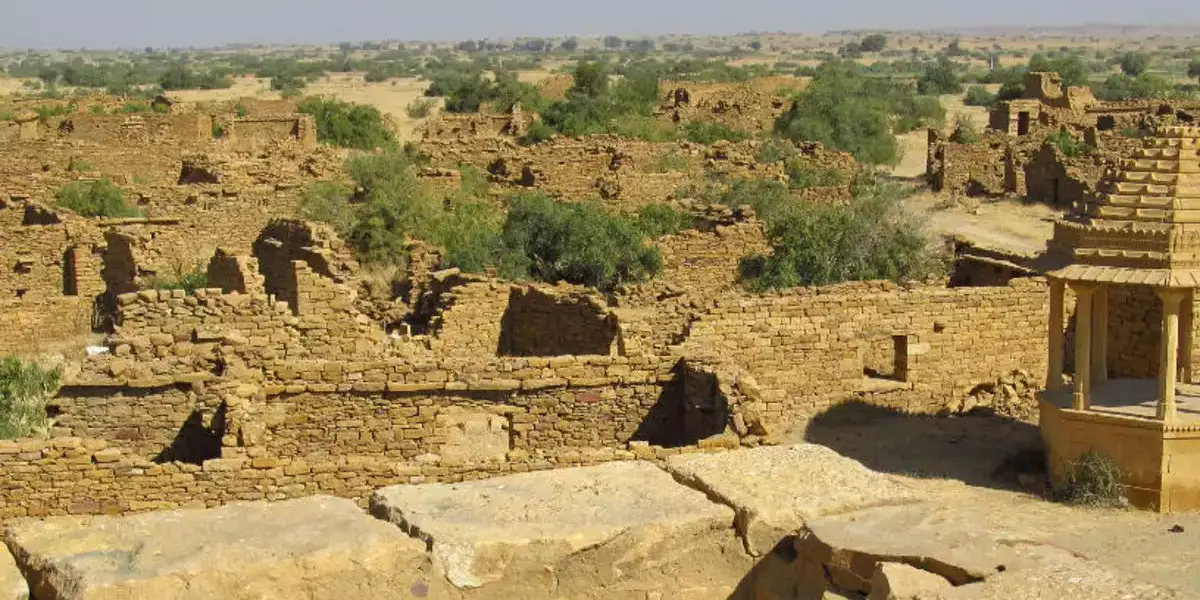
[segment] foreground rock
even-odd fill
[[[733,510],[709,501],[703,494],[676,483],[667,473],[647,462],[622,462],[589,467],[531,473],[463,483],[398,486],[378,490],[371,499],[373,513],[428,541],[448,580],[469,598],[598,598],[727,599],[752,566],[732,528]]]
[[[1055,600],[1071,599],[1104,600],[1173,600],[1196,599],[1195,595],[1182,593],[1133,579],[1097,562],[1056,547],[1036,544],[1020,544],[1014,547],[1018,556],[1004,572],[993,574],[983,582],[957,587],[933,597],[939,600]]]
[[[337,600],[360,598],[445,598],[445,592],[434,588],[425,547],[388,524],[372,518],[349,500],[319,496],[276,503],[239,503],[208,510],[167,511],[119,517],[67,517],[13,522],[5,530],[4,539],[27,574],[33,596],[41,600],[210,600],[282,600],[286,599]]]
[[[745,538],[747,550],[756,556],[762,556],[793,535],[810,519],[875,506],[909,503],[916,501],[909,489],[891,477],[872,471],[856,461],[842,456],[827,447],[810,444],[762,447],[715,454],[686,454],[668,457],[667,468],[677,479],[718,499],[736,511],[738,532]]]
[[[10,553],[0,546],[0,600],[26,600],[29,595],[27,584]]]

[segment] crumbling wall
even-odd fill
[[[936,412],[975,386],[1017,369],[1043,373],[1047,354],[1046,320],[1048,295],[1041,279],[1016,279],[1006,287],[901,289],[889,284],[861,283],[759,296],[739,296],[721,300],[691,325],[687,339],[672,350],[693,360],[743,369],[764,389],[763,419],[774,423],[785,423],[810,417],[857,394],[867,395],[867,401],[913,412]],[[988,356],[988,361],[966,360],[970,356]]]
[[[224,143],[240,151],[249,151],[276,143],[293,142],[304,148],[314,148],[317,144],[315,120],[310,114],[269,114],[234,118],[229,122],[225,132]]]
[[[64,139],[81,140],[102,145],[131,145],[169,143],[195,143],[212,140],[212,119],[206,115],[196,113],[188,114],[137,113],[133,114],[96,114],[76,112],[56,119],[43,135]]]
[[[998,196],[1015,191],[1010,187],[1006,172],[1004,159],[1008,151],[1007,140],[995,134],[985,134],[983,139],[976,143],[956,143],[945,138],[941,132],[930,128],[928,135],[927,181],[934,192],[948,191],[961,192],[971,196]]]
[[[497,350],[499,355],[518,356],[607,355],[616,354],[618,330],[616,316],[608,311],[602,298],[583,293],[552,293],[558,291],[526,286],[512,288],[508,304],[500,323],[501,333]]]

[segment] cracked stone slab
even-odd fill
[[[1105,565],[1061,548],[1036,544],[1022,545],[1013,546],[1018,556],[1004,572],[995,574],[982,582],[957,587],[942,593],[938,600],[1058,600],[1075,598],[1093,600],[1195,600],[1197,596],[1136,580]]]
[[[245,501],[207,510],[162,511],[124,516],[67,517],[11,522],[4,531],[4,540],[28,577],[32,595],[40,600],[205,600],[216,598],[231,600],[341,600],[347,598],[447,598],[431,574],[432,562],[423,545],[392,526],[371,517],[350,500],[319,496],[274,503]]]
[[[745,554],[733,529],[733,510],[708,500],[705,495],[675,482],[669,474],[647,462],[616,462],[596,466],[542,471],[468,482],[393,486],[376,491],[371,500],[372,513],[427,541],[450,582],[468,598],[602,598],[727,599],[751,568],[753,560]]]
[[[29,596],[29,590],[25,580],[11,554],[5,549],[0,546],[0,600],[27,600]]]
[[[910,488],[893,478],[873,471],[859,463],[823,446],[812,444],[769,446],[711,454],[685,454],[668,457],[665,468],[676,478],[736,510],[738,531],[745,539],[747,550],[755,556],[765,555],[784,539],[794,534],[811,519],[877,506],[911,503],[917,501]]]

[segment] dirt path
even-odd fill
[[[982,201],[967,199],[967,205],[951,202],[947,196],[924,191],[905,200],[909,209],[922,217],[933,232],[944,235],[958,235],[983,247],[1007,250],[1024,254],[1035,254],[1044,250],[1046,241],[1053,235],[1053,222],[1061,213],[1041,204],[1030,204],[1017,199],[1005,199]]]

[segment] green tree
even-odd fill
[[[366,150],[395,145],[395,139],[380,111],[376,107],[351,103],[338,100],[310,97],[301,102],[298,107],[299,112],[313,115],[316,124],[318,141],[336,146]]]
[[[527,258],[529,275],[543,281],[565,281],[609,290],[620,284],[645,280],[662,270],[662,258],[660,252],[648,242],[646,233],[634,222],[611,214],[595,203],[560,203],[546,196],[534,194],[512,198],[509,203],[509,215],[502,230],[505,245]]]
[[[863,52],[882,52],[886,47],[888,42],[887,37],[881,34],[874,34],[864,37],[860,43],[860,47]]]
[[[560,48],[565,51],[570,52],[575,51],[578,47],[578,40],[575,38],[569,38],[560,43]]]
[[[1062,78],[1064,85],[1071,86],[1083,86],[1088,84],[1088,75],[1087,68],[1077,54],[1072,53],[1058,58],[1051,58],[1044,54],[1036,54],[1030,58],[1029,71],[1034,72],[1054,72],[1059,74]]]
[[[945,56],[939,56],[936,62],[928,67],[922,76],[918,79],[917,86],[918,93],[925,95],[956,94],[962,93],[962,84],[956,72],[954,63]]]
[[[1147,53],[1130,51],[1123,54],[1120,58],[1118,63],[1121,69],[1124,74],[1133,77],[1137,77],[1146,72],[1150,65],[1152,60],[1151,56]]]
[[[571,93],[591,98],[598,98],[607,94],[609,89],[609,71],[605,63],[589,61],[581,61],[573,72],[574,80]]]
[[[1187,75],[1192,78],[1196,78],[1200,83],[1200,58],[1193,58],[1189,63],[1187,69]]]

